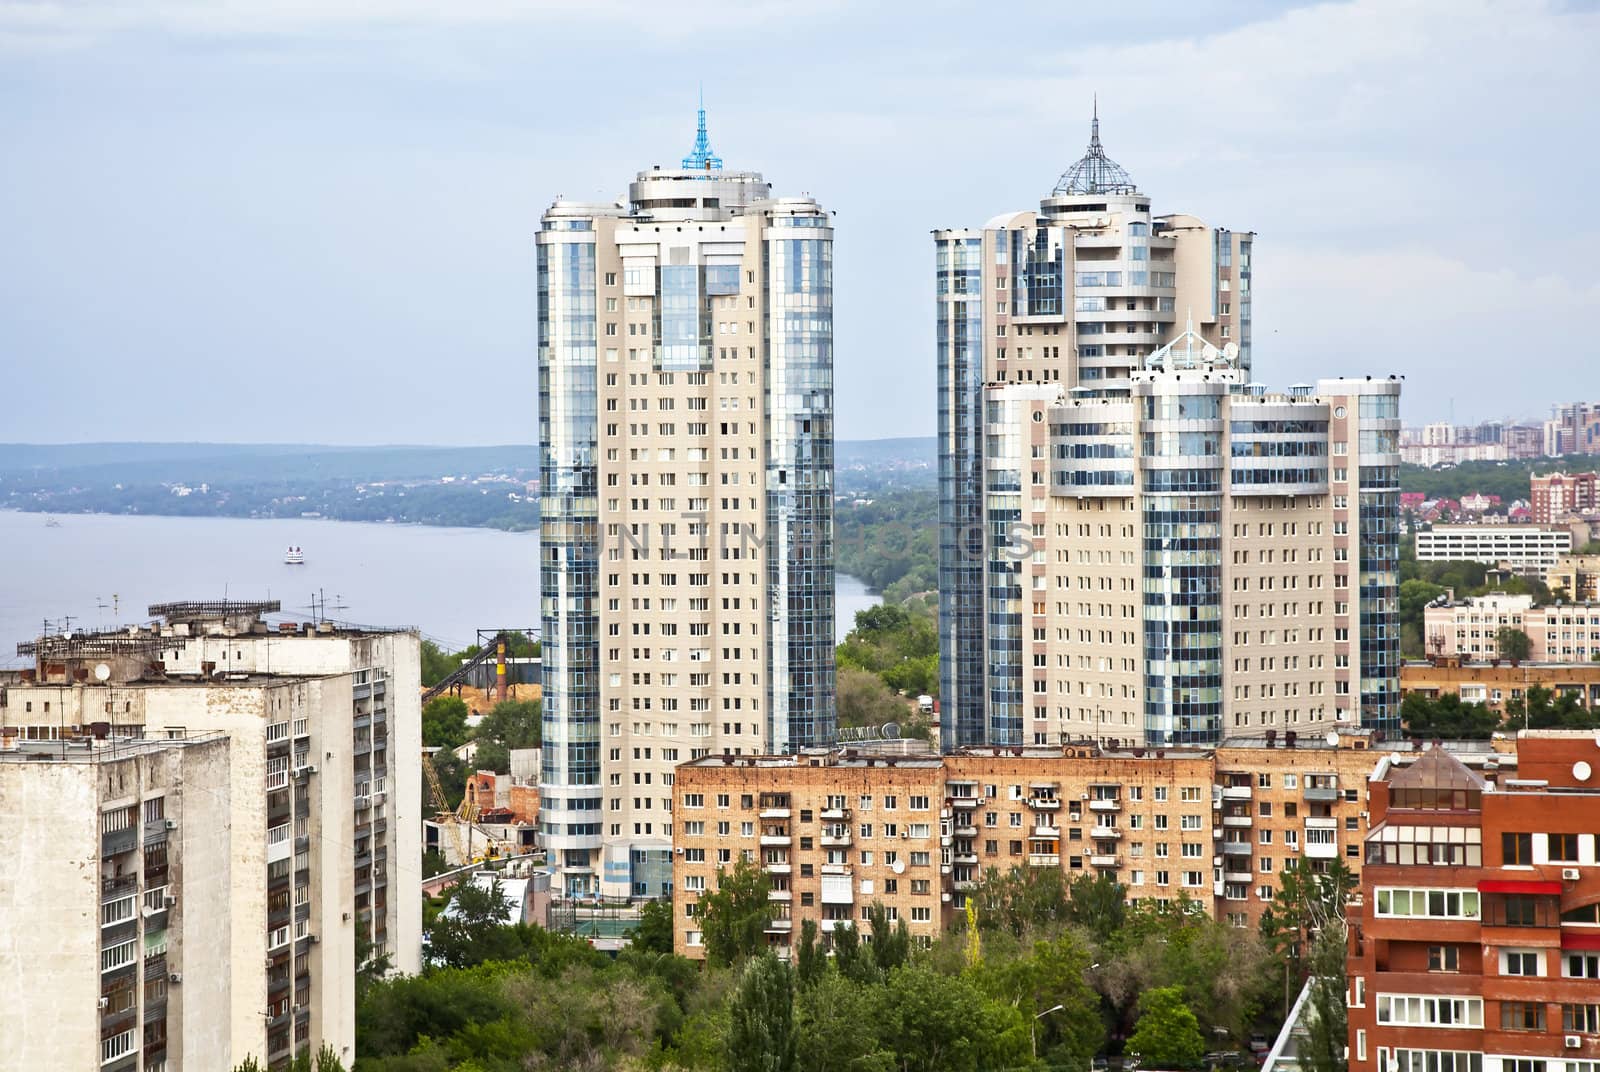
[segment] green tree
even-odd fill
[[[1347,1025],[1345,1003],[1348,930],[1346,907],[1357,881],[1342,861],[1332,861],[1323,872],[1313,871],[1308,861],[1297,858],[1280,874],[1279,889],[1261,919],[1261,934],[1284,959],[1286,978],[1309,978],[1311,1014],[1308,1018],[1308,1038],[1301,1050],[1301,1061],[1310,1072],[1344,1072]],[[1289,1012],[1290,994],[1285,993],[1285,1015]]]
[[[1051,940],[1037,940],[1026,953],[986,963],[978,975],[987,994],[1017,1009],[1028,1026],[1033,1057],[1044,1056],[1050,1065],[1086,1068],[1105,1040],[1099,997],[1084,980],[1090,966],[1090,956],[1085,946],[1069,932]]]
[[[430,701],[422,710],[422,736],[424,745],[444,749],[454,749],[466,741],[468,736],[466,721],[468,710],[466,703],[458,696],[440,696]]]
[[[443,873],[450,869],[442,853],[435,849],[430,849],[424,852],[422,861],[423,877],[430,878]]]
[[[790,966],[769,951],[749,960],[744,966],[729,1009],[729,1028],[727,1040],[727,1066],[730,1072],[794,1072],[796,1052],[795,1001],[793,977]]]
[[[541,704],[539,700],[506,700],[498,703],[485,715],[473,735],[480,742],[494,742],[509,750],[540,747],[541,739]]]
[[[642,952],[671,954],[673,946],[673,917],[671,903],[666,901],[650,901],[641,907],[639,924],[630,933],[633,948]]]
[[[800,935],[796,953],[796,964],[797,986],[803,989],[812,986],[820,979],[827,966],[827,961],[818,941],[818,925],[814,919],[806,918],[802,920]]]
[[[1199,1067],[1205,1052],[1205,1040],[1194,1012],[1184,1003],[1182,992],[1178,987],[1165,987],[1147,991],[1139,1001],[1140,1014],[1134,1031],[1127,1041],[1125,1048],[1127,1052],[1138,1055],[1145,1065],[1158,1068],[1191,1069]]]
[[[1499,657],[1516,662],[1526,661],[1531,654],[1532,644],[1531,638],[1523,630],[1508,626],[1499,627],[1496,637],[1497,650]]]
[[[1463,702],[1457,694],[1447,693],[1435,699],[1411,692],[1402,699],[1401,715],[1407,736],[1416,739],[1470,739],[1487,740],[1500,728],[1501,720],[1499,714],[1485,704]]]
[[[910,956],[911,942],[909,931],[905,919],[890,922],[887,909],[881,902],[875,902],[869,909],[869,924],[872,936],[871,953],[873,965],[882,976],[887,977],[888,973],[906,963]]]
[[[1017,867],[1004,872],[992,867],[983,874],[969,898],[975,901],[979,928],[985,932],[1003,930],[1017,937],[1036,930],[1049,934],[1067,923],[1069,916],[1070,895],[1065,873],[1057,868]]]
[[[815,984],[802,988],[798,996],[796,1014],[797,1038],[797,1067],[808,1072],[890,1072],[897,1067],[891,1038],[880,1040],[881,1011],[886,1000],[886,988],[880,985],[860,986],[835,971],[827,971],[825,960]]]
[[[718,890],[701,898],[699,905],[701,929],[709,964],[724,966],[744,957],[756,955],[766,947],[765,928],[772,915],[769,901],[770,879],[760,867],[741,858],[731,871],[718,869]]]
[[[423,639],[421,643],[421,685],[432,688],[460,666],[461,656],[443,651],[434,641]]]
[[[1030,1058],[1029,1034],[1020,1011],[1014,1006],[987,998],[972,980],[964,975],[944,975],[914,962],[891,973],[880,1018],[879,1038],[897,1054],[897,1066],[904,1072],[975,1072],[980,1068],[1006,1068],[1027,1064]]]
[[[1095,875],[1080,874],[1073,878],[1069,886],[1070,897],[1066,906],[1066,920],[1069,924],[1084,928],[1101,942],[1107,941],[1122,928],[1126,919],[1126,891],[1111,874],[1100,873]]]
[[[910,712],[908,705],[892,691],[882,678],[869,671],[845,667],[837,670],[836,687],[838,719],[841,726],[872,726],[906,720]]]

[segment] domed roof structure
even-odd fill
[[[1097,101],[1095,100],[1090,142],[1085,154],[1061,176],[1053,191],[1053,195],[1093,195],[1110,193],[1129,194],[1137,192],[1135,184],[1126,170],[1107,157],[1100,140]]]

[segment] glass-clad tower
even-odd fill
[[[936,231],[936,329],[941,507],[940,566],[941,724],[942,746],[1033,743],[1033,710],[1046,706],[1017,668],[1040,657],[1026,642],[1055,628],[1033,620],[1049,600],[1019,591],[1025,546],[1003,527],[1021,526],[1022,539],[1042,537],[1040,522],[1005,501],[1008,494],[1031,503],[1029,488],[1007,493],[1000,485],[1015,468],[993,455],[1008,440],[985,431],[986,393],[1004,385],[1050,387],[1077,397],[1128,398],[1132,375],[1149,352],[1178,336],[1187,317],[1205,339],[1235,346],[1235,364],[1248,371],[1251,351],[1250,234],[1209,227],[1189,215],[1152,216],[1151,201],[1104,151],[1096,115],[1086,151],[1041,202],[1038,211],[998,215],[981,229]],[[1027,606],[1023,616],[1008,606]]]
[[[1075,738],[1151,746],[1212,745],[1233,734],[1324,732],[1344,724],[1397,733],[1397,448],[1400,383],[1396,377],[1322,380],[1274,393],[1251,378],[1253,236],[1208,226],[1187,215],[1156,216],[1126,172],[1106,157],[1095,121],[1088,150],[1033,212],[997,216],[980,230],[935,232],[941,503],[941,744],[945,747],[1053,745]]]
[[[834,741],[832,219],[813,199],[777,197],[759,173],[726,171],[709,146],[702,110],[695,147],[679,168],[639,172],[625,199],[606,205],[559,200],[545,213],[538,238],[541,489],[541,585],[544,668],[543,830],[561,890],[570,895],[657,896],[670,892],[673,767],[704,755],[784,752]]]

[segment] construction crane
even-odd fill
[[[470,858],[458,824],[459,815],[449,807],[431,752],[425,749],[422,755],[424,773],[437,809],[435,820],[440,827],[448,829],[459,866],[465,866],[472,862]],[[467,804],[464,797],[463,808]]]

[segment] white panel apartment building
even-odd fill
[[[20,740],[9,728],[0,740],[0,821],[9,860],[0,874],[0,904],[7,921],[0,933],[0,976],[5,982],[7,1020],[0,1066],[6,1069],[100,1069],[107,1072],[222,1068],[229,1064],[234,973],[230,962],[231,892],[229,743],[226,738],[51,742]]]
[[[222,897],[184,893],[188,870],[171,883],[189,910],[227,919],[228,986],[219,991],[212,1014],[226,1024],[227,1050],[207,1052],[201,1067],[228,1066],[252,1055],[278,1068],[300,1050],[328,1043],[348,1061],[354,1054],[354,984],[358,941],[392,957],[396,969],[415,972],[420,966],[420,770],[419,645],[417,633],[290,623],[272,628],[262,618],[276,603],[178,603],[150,608],[165,623],[114,634],[45,638],[18,648],[38,664],[0,692],[0,726],[23,743],[86,735],[97,722],[111,738],[182,739],[222,735],[228,740],[228,793],[212,805],[226,811],[227,891]],[[62,813],[29,813],[29,821],[60,828]],[[180,1068],[181,1056],[169,1045],[167,1067]]]
[[[1505,565],[1518,574],[1541,577],[1572,549],[1572,535],[1569,529],[1550,526],[1494,524],[1442,524],[1416,533],[1416,556],[1419,561],[1469,561],[1492,565]]]

